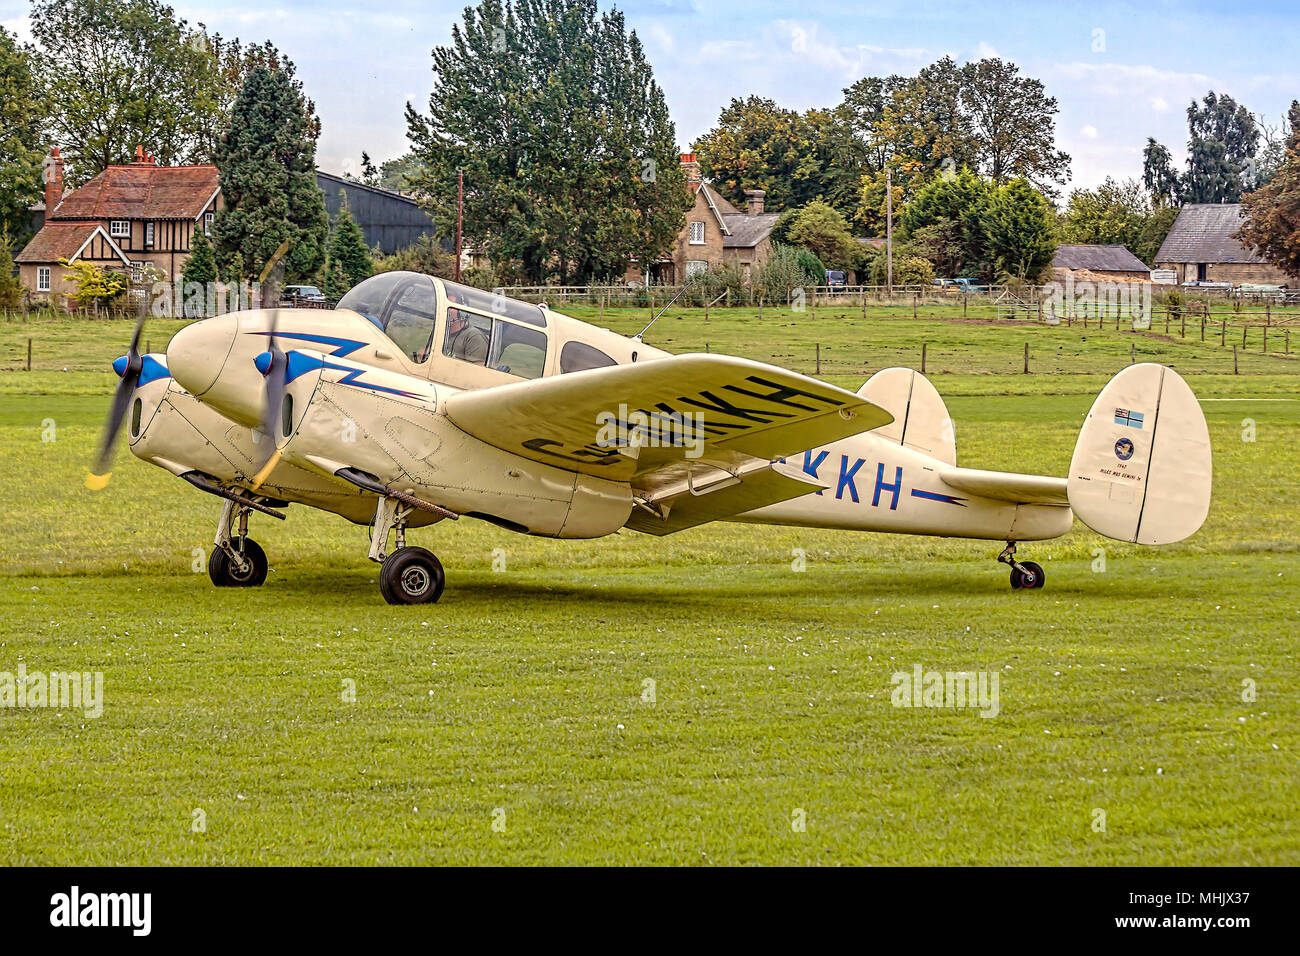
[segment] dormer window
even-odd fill
[[[131,234],[130,224],[129,220],[110,220],[110,236],[113,238],[129,238]]]
[[[690,223],[690,230],[689,243],[693,245],[701,244],[705,244],[705,223],[701,221],[694,221]]]

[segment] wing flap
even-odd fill
[[[731,470],[691,462],[689,474],[683,476],[675,469],[666,469],[648,476],[648,485],[638,478],[637,506],[625,526],[642,532],[661,536],[811,493],[825,487],[824,483],[810,479],[800,468],[779,462],[751,460],[747,465]]]
[[[729,356],[691,354],[567,374],[454,394],[445,401],[447,418],[464,431],[500,449],[575,472],[623,481],[690,458],[721,459],[734,469],[750,457],[768,460],[791,455],[892,422],[890,413],[852,392],[773,366]]]

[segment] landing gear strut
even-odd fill
[[[1015,560],[1016,546],[1015,542],[1009,541],[1005,549],[998,555],[997,560],[1010,566],[1010,584],[1013,589],[1035,589],[1042,588],[1045,582],[1045,574],[1041,566],[1034,562],[1019,562]]]
[[[216,587],[256,587],[264,584],[268,571],[268,561],[264,551],[247,533],[250,508],[232,500],[227,500],[224,505],[208,564],[209,576]],[[232,537],[231,530],[236,520],[238,524],[238,537]]]
[[[405,533],[407,521],[415,507],[389,497],[381,497],[378,502],[369,556],[372,561],[380,562],[380,591],[388,604],[413,604],[432,603],[438,601],[444,589],[445,577],[442,566],[434,554],[423,548],[405,545]],[[390,530],[394,533],[396,548],[390,555],[385,553]]]

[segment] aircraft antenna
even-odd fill
[[[672,306],[675,301],[705,273],[702,272],[697,274],[685,283],[675,296],[655,314],[650,321],[637,335],[633,336],[633,340],[638,341],[643,341],[643,337],[668,308]]]

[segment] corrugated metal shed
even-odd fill
[[[318,185],[324,194],[326,207],[332,222],[337,215],[346,194],[350,213],[361,228],[367,245],[372,248],[378,246],[385,255],[410,246],[423,236],[436,234],[433,221],[411,198],[317,170],[316,176]]]

